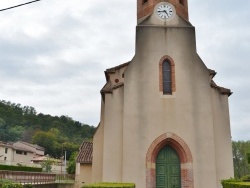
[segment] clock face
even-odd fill
[[[168,19],[174,15],[174,13],[173,9],[170,5],[166,4],[161,4],[157,6],[156,11],[157,14],[160,18],[165,20]]]

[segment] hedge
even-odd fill
[[[223,185],[223,188],[250,188],[250,183],[246,182],[229,182],[221,184]]]
[[[34,167],[20,166],[4,165],[0,165],[0,170],[4,170],[15,171],[21,171],[36,172],[42,172],[42,168]]]
[[[131,183],[97,183],[95,184],[85,185],[81,188],[98,188],[96,187],[101,188],[135,188],[135,184]]]
[[[233,179],[230,179],[226,180],[222,180],[221,183],[223,187],[224,188],[250,188],[250,182],[244,182],[241,180]]]

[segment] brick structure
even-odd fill
[[[182,187],[189,188],[193,188],[194,186],[193,173],[193,160],[191,152],[187,144],[181,138],[174,134],[169,132],[162,135],[155,139],[150,146],[147,153],[146,158],[146,188],[155,188],[156,183],[155,164],[156,158],[160,150],[167,145],[168,145],[175,149],[178,154],[180,158],[181,164],[181,177]]]
[[[175,76],[175,67],[174,62],[172,58],[168,56],[165,56],[161,58],[159,65],[159,91],[162,92],[163,92],[163,82],[162,67],[163,62],[166,60],[171,64],[171,79],[172,83],[171,81],[172,92],[175,92],[176,91]]]
[[[154,8],[157,3],[162,2],[162,0],[148,0],[148,1],[144,3],[144,0],[138,0],[137,3],[137,18],[138,20],[142,18],[151,14],[152,14]],[[189,20],[188,13],[188,5],[187,0],[169,0],[165,2],[167,2],[172,3],[175,7],[178,15],[180,15],[183,19],[188,20]]]

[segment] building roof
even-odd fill
[[[217,90],[223,95],[228,95],[228,96],[232,95],[233,91],[232,93],[231,90],[223,87],[218,86],[212,79],[210,86],[211,84],[211,87]]]
[[[110,73],[114,73],[115,71],[120,69],[129,65],[130,61],[125,63],[124,63],[114,67],[107,69],[106,68],[106,72]]]
[[[93,154],[92,156],[93,152],[93,142],[89,141],[83,141],[79,149],[79,153],[77,157],[76,162],[79,163],[91,164],[92,162]]]
[[[18,146],[14,146],[14,145],[11,147],[15,150],[20,150],[21,151],[33,153],[34,152],[30,149],[24,147]]]
[[[39,150],[45,151],[45,148],[37,145],[31,144],[26,142],[20,141],[16,142],[17,143],[21,143],[28,146],[36,149]]]
[[[107,69],[105,70],[107,71],[104,71],[106,79],[106,81],[109,81],[109,74],[113,74],[114,73],[118,70],[129,65],[130,63],[131,62],[127,62],[122,64],[121,64],[117,66]]]
[[[13,144],[13,142],[6,142],[0,141],[0,146],[8,148],[12,148]]]
[[[38,150],[44,151],[46,149],[42,147],[37,145],[32,144],[25,142],[20,141],[13,143],[15,142],[4,142],[0,141],[0,146],[5,147],[11,148],[15,150],[19,150],[33,153],[33,150],[30,148],[34,148]],[[18,144],[20,143],[23,145]]]
[[[209,73],[212,77],[212,78],[218,73],[214,71],[216,70],[208,69]]]

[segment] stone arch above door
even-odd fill
[[[156,186],[156,179],[155,164],[156,158],[159,152],[164,146],[168,145],[174,148],[178,154],[180,158],[181,166],[181,181],[182,187],[188,188],[192,188],[194,187],[193,174],[193,160],[191,152],[188,146],[185,142],[185,141],[175,134],[173,133],[165,133],[154,140],[150,146],[147,152],[146,159],[146,188],[155,188]]]

